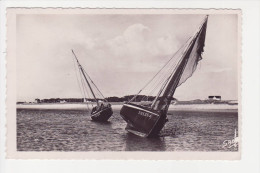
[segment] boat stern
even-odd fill
[[[159,121],[161,116],[158,112],[154,111],[142,106],[133,104],[124,104],[121,109],[120,112],[121,117],[128,123],[126,130],[139,136],[146,137],[147,137],[160,131],[162,129],[157,129],[157,127],[162,126],[165,124],[165,123],[162,125],[158,125],[158,121],[159,123],[162,121]]]

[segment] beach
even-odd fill
[[[179,104],[174,105],[172,103],[169,107],[169,110],[184,111],[212,111],[227,112],[225,111],[237,112],[238,109],[238,105],[220,104],[183,104],[177,105]],[[54,110],[86,110],[91,109],[94,105],[82,103],[44,103],[40,104],[19,104],[17,105],[17,109],[35,109]],[[120,110],[122,106],[123,103],[112,103],[112,107],[116,110]]]

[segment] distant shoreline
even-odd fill
[[[238,112],[238,105],[220,104],[179,104],[173,105],[173,104],[169,106],[169,111],[197,111],[224,112]],[[92,109],[92,104],[82,103],[43,103],[39,104],[17,104],[16,108],[18,109],[16,110],[29,110],[27,109],[36,110],[85,110]],[[118,102],[116,103],[111,103],[114,110],[120,110],[123,104],[123,103]]]

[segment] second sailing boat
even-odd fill
[[[86,83],[92,95],[95,102],[96,102],[96,106],[92,108],[91,115],[92,120],[97,121],[106,121],[112,116],[113,112],[111,106],[110,102],[109,104],[108,102],[100,91],[83,68],[79,62],[78,59],[73,50],[72,51],[72,52],[76,60],[78,67],[81,79],[81,80],[83,91],[83,93],[85,88],[86,90],[86,86],[85,84]],[[101,103],[98,101],[101,100],[97,98],[95,92],[94,94],[93,86],[101,97],[103,97]],[[89,99],[85,97],[86,102]],[[85,81],[85,83],[83,82]]]

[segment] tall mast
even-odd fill
[[[95,95],[89,82],[85,74],[83,69],[78,60],[78,59],[73,50],[72,51],[72,52],[76,60],[80,70],[81,70],[82,73],[87,83],[94,98],[97,104],[98,107],[99,105],[98,100],[97,100]]]
[[[196,42],[197,41],[199,41],[201,45],[198,48],[197,46],[197,50],[199,53],[199,58],[201,53],[203,52],[203,50],[205,38],[206,29],[208,16],[206,16],[206,17],[199,29],[196,33],[193,38],[190,42],[183,55],[176,69],[170,76],[171,76],[167,86],[165,86],[162,88],[166,87],[162,96],[159,100],[158,104],[156,104],[156,103],[159,96],[158,94],[157,96],[151,107],[157,110],[163,110],[161,109],[167,110],[173,95],[175,91],[178,86],[186,66],[190,58],[191,54],[191,53]],[[196,62],[200,60],[200,59],[197,59]]]
[[[184,70],[187,63],[188,58],[193,46],[195,42],[196,41],[192,41],[192,45],[190,46],[189,47],[186,53],[186,54],[181,61],[181,62],[176,70],[176,71],[172,76],[162,96],[156,109],[158,109],[156,110],[162,109],[163,105],[169,106],[168,105],[172,98],[171,98],[175,91],[177,87],[180,80],[182,74]],[[171,95],[171,97],[168,96]],[[167,110],[167,107],[166,108]]]

